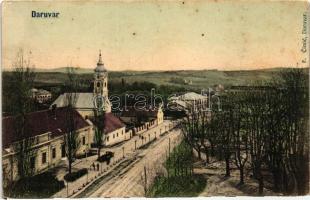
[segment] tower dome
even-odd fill
[[[105,67],[104,68],[104,64],[102,60],[101,51],[99,53],[99,59],[97,65],[97,66],[94,71],[97,72],[106,72],[107,71]]]

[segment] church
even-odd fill
[[[94,115],[94,111],[96,108],[96,103],[95,103],[97,98],[101,98],[104,102],[103,103],[103,108],[106,113],[111,113],[111,104],[108,97],[108,72],[103,63],[102,58],[101,51],[99,54],[99,59],[97,65],[97,66],[94,70],[94,79],[93,92],[91,93],[74,93],[75,99],[75,104],[74,106],[77,111],[85,118],[86,118],[90,117]],[[67,96],[71,95],[72,96],[73,94],[67,93],[65,93],[61,95],[51,104],[51,106],[55,105],[57,107],[62,107],[67,106]]]
[[[105,113],[105,126],[103,130],[105,134],[104,143],[105,146],[109,146],[129,139],[132,137],[132,131],[130,130],[126,132],[126,125],[117,117],[111,112],[111,104],[108,97],[108,72],[103,63],[102,58],[101,51],[99,57],[96,68],[94,70],[93,93],[65,93],[59,96],[51,105],[51,107],[63,107],[67,106],[67,96],[75,96],[75,103],[73,106],[76,111],[85,119],[89,119],[92,121],[94,113],[97,108],[97,103],[98,99],[103,102],[102,107]]]

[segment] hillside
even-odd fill
[[[158,85],[169,85],[186,87],[188,89],[193,89],[191,88],[199,89],[208,87],[217,84],[221,84],[225,86],[238,85],[244,85],[249,84],[260,81],[265,81],[270,80],[275,73],[280,71],[283,68],[272,68],[274,69],[254,70],[232,71],[204,70],[182,71],[127,71],[117,72],[115,71],[109,72],[109,81],[114,82],[120,82],[123,78],[127,83],[146,81],[151,82]],[[43,84],[58,84],[63,83],[66,79],[66,68],[57,68],[52,71],[42,70],[44,71],[39,70],[37,74],[36,82]],[[91,81],[93,78],[93,73],[91,69],[86,69],[80,68],[76,71],[82,79]],[[11,72],[3,72],[4,79],[6,74]]]

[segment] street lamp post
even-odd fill
[[[69,191],[68,190],[69,184],[68,186],[69,182],[67,180],[66,184],[67,182],[66,186],[67,184],[67,198],[69,195]]]
[[[87,155],[88,151],[86,149],[86,162],[87,160]]]
[[[88,182],[88,169],[87,171],[86,175],[87,173],[86,180],[86,185]]]

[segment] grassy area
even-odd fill
[[[198,196],[205,187],[206,186],[206,182],[205,178],[201,175],[193,175],[191,176],[173,176],[168,179],[167,177],[158,177],[155,181],[152,187],[149,191],[148,193],[148,197],[194,197]]]
[[[178,146],[174,148],[164,165],[168,174],[166,175],[157,176],[152,186],[148,191],[147,196],[152,197],[194,197],[199,195],[203,190],[206,186],[206,182],[205,178],[201,175],[193,174],[193,168],[192,149],[183,141]]]

